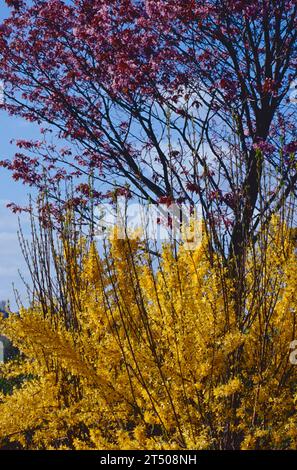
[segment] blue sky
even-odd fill
[[[6,207],[9,202],[14,202],[21,205],[26,205],[30,192],[30,188],[19,182],[14,181],[10,172],[0,167],[0,300],[5,300],[10,299],[13,305],[13,296],[12,283],[14,283],[24,299],[24,291],[23,284],[19,277],[18,270],[20,269],[25,277],[28,276],[18,242],[18,220],[19,218],[24,234],[29,238],[29,219],[27,214],[15,215]],[[11,139],[30,138],[35,138],[38,134],[38,130],[31,124],[16,118],[7,116],[3,111],[0,111],[0,127],[1,131],[0,150],[0,159],[13,158],[15,149],[14,145],[10,144]]]
[[[24,204],[28,201],[29,188],[21,183],[13,180],[9,171],[0,167],[0,300],[10,300],[12,308],[15,306],[12,285],[13,282],[16,286],[25,302],[25,289],[17,271],[20,270],[27,280],[28,275],[24,261],[19,247],[17,234],[18,228],[18,216],[14,214],[6,207],[7,203],[12,202]],[[0,159],[12,158],[15,148],[10,142],[12,139],[33,138],[38,135],[38,130],[36,126],[21,119],[9,116],[4,111],[0,111],[0,127],[1,131],[0,148]],[[29,224],[28,218],[25,214],[20,216],[21,224],[25,234],[29,237]],[[0,0],[0,20],[7,15],[8,9],[5,5],[4,0]]]

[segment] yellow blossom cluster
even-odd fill
[[[164,246],[160,258],[154,259],[141,239],[119,240],[113,237],[107,256],[99,256],[95,243],[85,250],[80,270],[69,265],[67,283],[71,283],[71,294],[75,301],[75,322],[69,321],[49,301],[48,314],[36,303],[1,322],[1,331],[22,351],[20,357],[2,367],[1,375],[16,381],[11,393],[0,395],[0,446],[30,449],[287,449],[297,447],[297,366],[290,362],[290,344],[297,336],[297,269],[296,256],[285,227],[274,220],[265,237],[265,248],[259,242],[247,255],[243,311],[239,317],[234,306],[234,286],[227,268],[217,255],[210,258],[205,240],[192,251],[182,246],[176,251],[169,245]],[[73,255],[67,263],[77,263]]]

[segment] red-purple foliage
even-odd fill
[[[215,215],[232,221],[234,243],[250,228],[256,209],[264,166],[269,164],[275,172],[275,189],[272,200],[265,203],[278,205],[278,173],[282,164],[281,149],[285,147],[289,153],[297,151],[294,143],[296,104],[289,101],[290,85],[296,76],[296,18],[297,0],[188,0],[53,0],[11,1],[12,15],[0,27],[0,78],[5,80],[6,108],[8,112],[39,123],[45,122],[58,129],[60,138],[70,141],[69,149],[51,158],[39,149],[45,165],[49,165],[54,175],[48,178],[47,184],[56,184],[55,179],[76,175],[90,175],[98,186],[96,195],[104,197],[107,186],[130,188],[132,193],[154,201],[165,199],[200,200],[207,216],[213,215],[212,203],[218,205]],[[45,169],[37,160],[18,154],[13,163],[3,163],[12,169],[16,178],[39,185],[39,176]],[[296,166],[287,163],[286,169],[281,170],[282,186],[289,195],[296,186]],[[79,190],[86,196],[94,193],[80,183]],[[220,193],[228,196],[210,199],[209,195]],[[259,171],[259,150],[264,157]],[[30,151],[30,144],[23,143],[22,147]],[[64,173],[56,165],[64,163]],[[171,141],[165,140],[169,130]],[[196,138],[189,135],[194,128]]]

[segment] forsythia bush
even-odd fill
[[[209,257],[205,240],[194,252],[180,247],[177,254],[170,246],[164,246],[160,260],[152,259],[142,240],[113,240],[107,255],[100,257],[94,244],[85,253],[79,277],[73,274],[75,260],[68,245],[68,280],[76,308],[69,313],[69,322],[52,301],[48,303],[48,314],[37,304],[2,322],[1,329],[23,353],[18,360],[2,366],[1,374],[8,378],[24,377],[9,395],[1,394],[0,413],[0,441],[2,446],[32,449],[254,449],[285,449],[297,447],[297,367],[290,362],[290,344],[297,336],[297,270],[296,255],[290,242],[287,229],[275,221],[247,256],[242,314],[238,317],[234,312],[232,283],[219,257]]]

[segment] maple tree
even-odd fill
[[[201,204],[209,224],[223,227],[224,238],[215,236],[213,242],[216,249],[242,261],[244,247],[259,225],[260,218],[270,218],[296,190],[296,103],[290,99],[290,88],[296,76],[296,0],[231,1],[121,0],[77,0],[9,1],[12,16],[2,23],[0,34],[1,77],[5,80],[6,110],[41,124],[50,123],[50,129],[44,128],[39,142],[18,141],[20,149],[13,160],[1,163],[13,171],[14,177],[54,195],[58,180],[79,177],[76,202],[92,198],[97,201],[118,191],[153,201],[184,201]],[[61,148],[47,138],[57,128],[59,137],[69,142]]]

